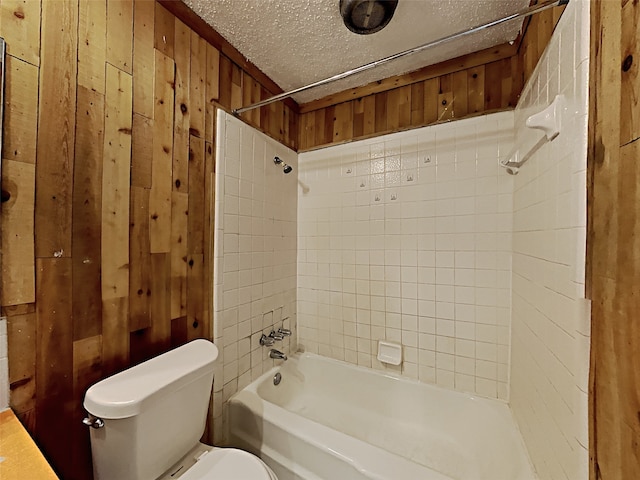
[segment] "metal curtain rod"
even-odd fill
[[[416,47],[361,66],[353,69],[277,95],[271,97],[266,99],[231,111],[235,115],[279,101],[301,92],[336,81],[373,68],[408,55],[420,52],[427,49],[501,24],[516,19],[533,15],[554,7],[568,4],[570,0],[549,0],[496,20],[455,33]]]

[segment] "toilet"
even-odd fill
[[[82,422],[89,426],[95,480],[277,480],[276,475],[261,459],[245,451],[229,448],[217,448],[202,444],[199,440],[204,432],[213,379],[213,365],[218,355],[218,349],[211,341],[198,339],[101,381],[90,387],[85,394],[84,406],[89,415]]]

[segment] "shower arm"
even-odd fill
[[[287,98],[298,93],[343,79],[355,74],[360,73],[379,66],[389,62],[442,44],[516,19],[530,16],[554,7],[568,4],[570,0],[549,0],[496,20],[464,30],[455,33],[413,48],[381,59],[307,85],[285,92],[279,94],[266,99],[232,111],[233,114],[237,116],[247,111],[262,107]]]

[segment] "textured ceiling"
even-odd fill
[[[383,30],[371,35],[356,35],[345,27],[339,12],[339,0],[182,0],[196,13],[212,26],[249,60],[264,72],[284,90],[290,90],[451,34],[515,12],[528,6],[530,0],[399,0],[393,19]],[[298,94],[293,98],[301,104],[333,93],[436,63],[513,40],[521,27],[523,20],[516,20],[387,64],[337,82]]]

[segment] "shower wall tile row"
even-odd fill
[[[589,25],[589,2],[572,0],[568,5],[538,66],[525,88],[515,113],[516,145],[521,148],[536,141],[543,135],[524,126],[527,117],[545,107],[560,93],[568,100],[562,114],[560,135],[541,149],[523,167],[515,178],[514,206],[513,300],[512,323],[511,405],[538,474],[543,479],[568,480],[588,478],[588,417],[587,402],[590,334],[589,305],[584,299],[586,216],[586,180]]]
[[[217,123],[216,184],[214,266],[214,341],[220,349],[214,380],[214,444],[225,444],[226,400],[275,364],[269,357],[269,348],[258,345],[260,336],[282,326],[293,331],[292,335],[272,347],[289,354],[296,351],[296,273],[297,157],[296,153],[219,109]],[[293,167],[293,172],[285,176],[282,166],[274,165],[273,156],[279,156],[284,162]]]
[[[506,175],[497,163],[511,150],[513,139],[513,112],[502,112],[300,154],[298,229],[298,323],[300,348],[374,369],[390,369],[414,379],[495,398],[507,399],[508,391],[513,177]],[[396,342],[403,345],[404,361],[401,367],[387,367],[376,360],[378,339]]]

